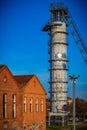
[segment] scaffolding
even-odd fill
[[[67,48],[68,44],[66,38],[68,34],[66,30],[67,27],[69,26],[71,29],[71,33],[74,38],[75,42],[79,49],[82,55],[85,62],[86,64],[87,62],[87,47],[83,40],[75,23],[68,9],[63,3],[52,3],[50,6],[50,19],[48,23],[43,27],[42,31],[45,31],[49,33],[50,39],[48,43],[49,49],[48,48],[48,53],[50,57],[48,61],[50,64],[49,70],[50,72],[50,79],[48,82],[50,85],[50,91],[49,89],[50,95],[50,101],[51,107],[50,105],[49,121],[49,125],[51,124],[55,124],[61,121],[62,126],[63,125],[66,125],[68,121],[67,101],[67,82],[68,84],[67,75],[68,67],[67,62],[68,64],[67,53]],[[55,122],[54,120],[55,118]]]

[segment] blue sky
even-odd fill
[[[49,87],[48,81],[49,77],[49,73],[48,68],[49,68],[48,57],[49,57],[48,52],[48,42],[49,38],[47,33],[41,31],[42,27],[47,23],[50,18],[50,14],[49,9],[51,1],[52,2],[61,2],[58,0],[1,0],[0,3],[0,55],[0,64],[6,64],[10,69],[14,75],[23,74],[36,74],[47,91],[48,91]],[[72,74],[76,75],[80,74],[80,78],[77,80],[76,89],[76,96],[87,100],[87,66],[84,62],[80,53],[71,35],[69,34],[68,38],[69,44],[68,49],[68,53],[69,65],[68,63],[69,68],[68,75]],[[79,29],[80,33],[81,33],[84,40],[85,41],[87,41],[87,13],[86,15],[87,10],[86,5],[87,5],[86,0],[62,0],[69,9],[72,16]],[[68,95],[72,97],[72,84],[73,83],[69,82],[68,87]]]

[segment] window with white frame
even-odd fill
[[[44,106],[43,97],[41,100],[41,112],[45,111],[44,110]]]
[[[3,94],[3,117],[6,118],[7,116],[7,94]]]
[[[26,97],[24,97],[24,112],[26,112]]]
[[[34,99],[30,98],[30,112],[34,111],[33,110],[33,100]]]
[[[12,95],[12,117],[15,118],[16,118],[16,95]]]
[[[38,98],[36,98],[35,107],[37,113],[39,111],[38,106]]]

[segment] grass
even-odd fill
[[[79,126],[78,125],[77,130],[87,130],[87,125],[83,126]]]
[[[50,126],[52,127],[47,127],[47,129],[45,130],[69,130],[73,127],[71,126],[63,126],[65,127],[61,126]]]
[[[48,127],[48,125],[46,130],[71,130],[72,126],[73,125],[69,125],[67,126],[52,126]],[[80,125],[76,125],[76,130],[87,130],[87,124],[78,124]]]

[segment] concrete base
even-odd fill
[[[50,112],[49,115],[49,120],[48,124],[49,126],[54,125],[59,125],[64,126],[68,125],[68,112],[54,113]]]

